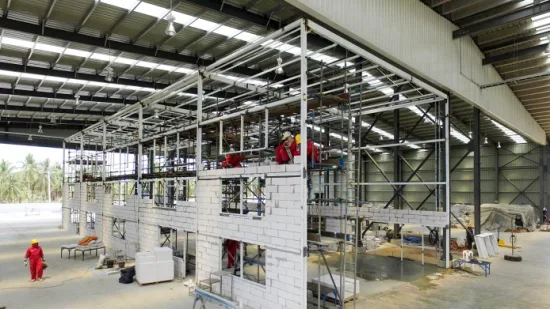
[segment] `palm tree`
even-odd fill
[[[9,174],[4,180],[1,187],[0,194],[0,199],[5,202],[17,202],[21,203],[22,197],[21,184],[16,174]]]
[[[29,201],[34,201],[33,190],[35,189],[38,178],[38,172],[37,163],[33,155],[29,152],[22,163],[22,171],[23,181],[27,188],[27,197]]]

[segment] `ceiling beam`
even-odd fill
[[[94,123],[98,121],[91,121],[87,122],[83,120],[58,120],[55,124],[50,122],[50,119],[44,118],[38,118],[30,117],[32,118],[18,117],[8,117],[4,116],[0,121],[0,126],[6,123],[13,124],[24,124],[28,128],[30,124],[38,124],[40,123],[48,126],[55,127],[66,125],[74,127],[85,127]]]
[[[507,4],[519,2],[522,0],[494,0],[492,1],[485,1],[478,3],[474,6],[468,7],[461,10],[452,14],[452,18],[453,22],[463,19],[467,17],[492,10],[493,11],[498,8]]]
[[[549,44],[543,44],[511,52],[485,58],[482,60],[482,64],[485,65],[491,64],[502,61],[515,58],[544,52],[548,47]]]
[[[100,2],[99,0],[94,0],[94,1],[89,7],[86,13],[75,27],[75,32],[78,33],[91,16],[97,7]]]
[[[464,28],[453,31],[453,37],[454,39],[469,35],[475,35],[493,28],[505,25],[510,23],[519,21],[549,12],[550,12],[550,2],[543,2],[543,3],[519,10],[505,15],[490,19],[484,22],[465,27]]]
[[[0,62],[0,70],[9,71],[19,73],[29,73],[48,76],[89,81],[101,82],[105,83],[105,77],[99,75],[69,71],[56,70],[51,68],[45,68]],[[164,84],[153,82],[142,81],[124,78],[117,78],[118,82],[112,82],[110,83],[128,86],[133,86],[157,89],[162,89],[170,85]],[[220,91],[212,96],[223,98],[230,98],[239,94],[237,93],[224,91]],[[184,91],[186,93],[193,94],[197,94],[197,88],[191,88]],[[204,89],[208,89],[207,85]]]
[[[54,8],[57,1],[58,0],[50,0],[50,3],[48,7],[45,15],[44,15],[42,19],[42,23],[43,23],[47,22],[50,16],[53,11]]]
[[[218,0],[188,0],[185,2],[189,2],[201,7],[214,11],[223,13],[229,16],[249,22],[253,24],[275,30],[281,29],[280,28],[285,25],[277,21],[272,20],[268,17],[257,14],[251,12],[246,9],[239,8],[223,2],[226,1]]]
[[[504,49],[504,48],[512,46],[516,46],[533,41],[539,41],[540,38],[548,37],[550,35],[550,31],[540,32],[542,33],[523,35],[523,34],[515,36],[509,39],[495,43],[486,45],[480,46],[481,51],[485,53],[500,49]]]
[[[90,116],[109,116],[114,114],[114,112],[93,111],[82,109],[71,109],[59,108],[39,107],[19,106],[0,104],[0,111],[9,111],[20,112],[20,111],[27,112],[38,112],[60,114],[80,114]],[[5,118],[3,115],[0,119],[1,120]]]
[[[75,99],[73,94],[60,93],[32,90],[13,89],[5,88],[0,88],[0,94],[29,97],[44,98],[67,100],[75,101]],[[80,102],[89,102],[113,104],[120,104],[129,105],[134,104],[138,102],[137,100],[132,100],[121,98],[96,97],[90,96],[86,96],[80,95]]]
[[[108,48],[114,51],[125,52],[146,56],[154,57],[167,60],[176,61],[201,66],[207,66],[215,62],[211,59],[205,59],[193,56],[179,54],[174,52],[168,52],[156,48],[152,48],[114,41],[99,37],[95,37],[88,35],[51,28],[44,26],[3,18],[0,21],[0,28],[43,36],[55,39],[74,42],[102,48]],[[231,70],[234,73],[250,76],[260,73],[261,70],[244,67],[237,67]],[[279,75],[273,73],[269,75],[275,80],[281,80],[286,77]]]
[[[455,12],[466,8],[479,2],[484,0],[470,0],[468,1],[454,1],[443,4],[442,10],[442,14],[445,15],[450,14]]]

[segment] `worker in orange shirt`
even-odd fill
[[[307,140],[307,158],[308,162],[310,162],[319,163],[319,151],[317,147],[315,146],[311,140]],[[297,134],[295,138],[296,144],[297,144],[295,148],[294,155],[300,155],[301,134]]]
[[[277,147],[275,151],[276,156],[276,160],[278,164],[285,164],[292,163],[294,156],[296,152],[297,145],[293,135],[290,132],[286,131],[283,135],[280,143]]]

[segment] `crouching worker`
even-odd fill
[[[44,256],[42,249],[39,245],[38,240],[34,239],[31,242],[31,247],[28,248],[25,255],[24,265],[26,266],[30,264],[30,268],[31,278],[30,282],[35,282],[38,278],[38,281],[43,281],[42,274],[43,276],[43,262],[45,261]]]
[[[286,131],[283,135],[280,143],[275,150],[277,164],[288,164],[293,162],[293,158],[296,151],[296,142],[294,138],[290,132]]]
[[[246,157],[239,154],[227,154],[224,162],[222,162],[222,168],[242,168],[241,162],[245,161]],[[230,152],[234,152],[234,151],[233,147],[232,149],[231,147]]]
[[[319,152],[318,148],[314,145],[312,141],[308,139],[307,144],[307,162],[319,163]],[[295,151],[295,155],[300,155],[301,134],[297,134],[295,139],[296,143]]]

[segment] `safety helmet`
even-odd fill
[[[32,239],[31,241],[31,245],[36,244],[38,244],[39,243],[37,239]]]
[[[292,134],[288,131],[284,132],[284,133],[282,137],[282,140],[286,140],[287,138],[292,137]]]
[[[296,144],[300,144],[301,142],[301,134],[297,134],[295,137]]]

